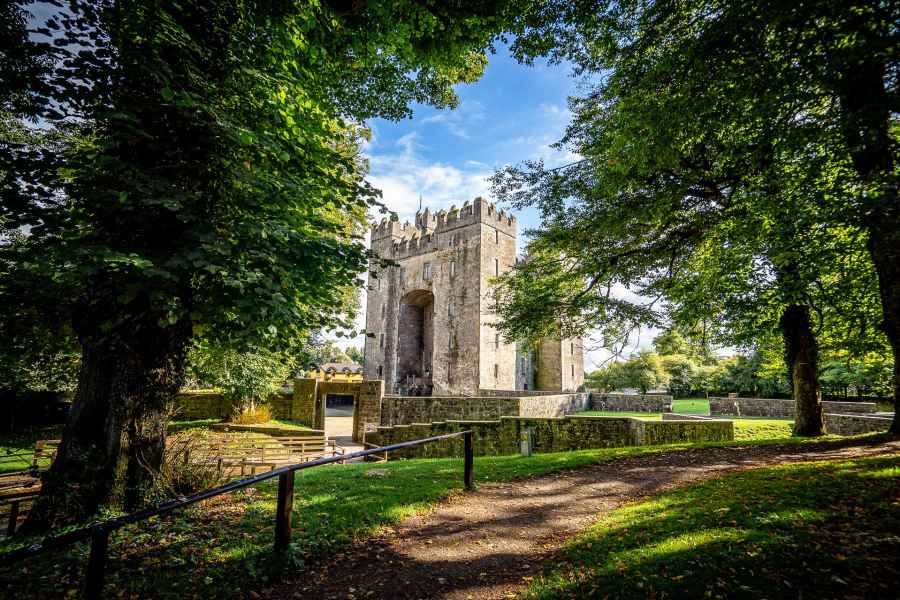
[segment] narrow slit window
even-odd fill
[[[495,257],[495,276],[499,276],[500,272],[499,265],[499,259],[496,259]]]

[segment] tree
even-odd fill
[[[669,354],[660,357],[663,368],[667,376],[668,382],[668,388],[674,396],[689,396],[695,389],[698,368],[696,364],[686,356],[682,354]]]
[[[358,153],[359,122],[370,117],[406,117],[411,100],[453,107],[452,83],[474,80],[483,70],[485,49],[498,27],[500,8],[413,2],[382,4],[260,3],[248,0],[169,4],[71,1],[36,29],[48,39],[38,44],[47,75],[25,78],[26,95],[37,100],[14,119],[24,127],[41,118],[44,129],[75,132],[61,148],[3,142],[10,160],[2,194],[17,200],[3,205],[0,221],[6,232],[27,232],[24,244],[0,244],[0,297],[5,315],[49,302],[61,308],[81,347],[81,369],[73,408],[58,453],[24,528],[32,531],[87,517],[122,488],[125,508],[136,507],[163,457],[166,405],[184,381],[187,351],[195,336],[234,349],[287,346],[311,330],[343,324],[342,295],[367,265],[366,249],[335,215],[364,209],[379,197],[362,179],[364,164]]]
[[[355,346],[351,346],[346,349],[346,354],[350,361],[359,365],[364,365],[364,353],[362,349]]]
[[[881,308],[881,326],[891,346],[894,359],[894,400],[900,399],[900,196],[897,173],[897,116],[900,106],[896,74],[900,66],[896,25],[900,17],[900,4],[863,1],[837,3],[821,0],[796,3],[743,1],[722,3],[700,0],[685,3],[660,0],[652,2],[610,2],[597,5],[551,1],[523,16],[514,49],[524,59],[548,53],[554,60],[571,59],[579,72],[610,72],[612,82],[601,87],[619,90],[629,112],[644,111],[662,97],[666,112],[645,113],[645,121],[627,120],[619,124],[632,130],[632,139],[644,137],[639,154],[619,166],[644,171],[657,165],[662,176],[675,153],[690,166],[707,159],[709,146],[718,151],[723,138],[744,138],[726,157],[746,166],[743,173],[756,178],[779,154],[790,158],[781,162],[799,178],[817,182],[816,193],[825,222],[861,229],[877,276]],[[584,121],[585,132],[604,134],[604,127],[587,124],[609,122],[609,114],[620,109],[607,93],[597,93],[582,104],[596,119]],[[766,213],[774,196],[761,192],[750,205],[757,211]],[[785,207],[803,206],[811,196],[787,194]],[[660,244],[691,232],[673,225]],[[805,318],[802,308],[785,313],[801,327]],[[628,146],[612,146],[612,160],[621,160]],[[709,179],[697,178],[693,183],[702,191]],[[624,186],[621,190],[626,199],[637,189]],[[900,434],[900,420],[895,419],[891,431]],[[586,160],[601,158],[586,152]],[[662,178],[644,185],[665,183]],[[738,174],[739,183],[749,177]]]
[[[258,349],[250,351],[239,352],[229,348],[216,347],[204,342],[195,342],[188,355],[189,371],[198,382],[221,389],[224,396],[231,401],[232,409],[237,413],[251,411],[258,402],[263,402],[279,390],[292,373],[294,362],[290,355]]]

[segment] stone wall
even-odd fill
[[[380,424],[385,425],[396,425],[451,420],[495,420],[503,416],[519,416],[519,398],[490,397],[445,397],[429,396],[422,397],[388,396],[383,399]]]
[[[710,415],[747,416],[784,417],[793,417],[795,413],[795,401],[786,399],[744,398],[733,398],[709,397]],[[876,404],[865,402],[844,402],[822,401],[823,411],[827,413],[840,414],[855,413],[853,414],[871,413],[876,411]]]
[[[176,395],[171,408],[172,420],[226,419],[231,415],[231,403],[224,398],[221,393],[205,390],[183,392]]]
[[[317,379],[295,379],[293,383],[293,419],[298,421],[308,426],[314,426],[315,422],[316,397]]]
[[[671,412],[673,399],[672,395],[658,394],[647,394],[643,395],[629,394],[592,393],[592,410],[603,411],[636,412],[661,413]]]
[[[525,429],[531,429],[534,452],[542,453],[613,447],[705,441],[729,441],[734,439],[732,421],[721,420],[672,422],[650,421],[626,417],[569,416],[562,418],[543,418],[504,417],[491,421],[448,421],[432,423],[379,427],[376,432],[367,435],[367,441],[381,445],[386,445],[459,431],[472,430],[475,455],[509,455],[519,453],[519,443]],[[463,438],[453,439],[399,450],[389,454],[393,458],[412,458],[462,456]]]
[[[294,397],[292,393],[280,393],[270,396],[267,402],[270,412],[271,418],[275,419],[290,420],[294,419],[293,414],[293,409]]]
[[[590,406],[590,395],[586,393],[560,394],[541,393],[528,396],[517,396],[497,395],[473,397],[399,396],[386,396],[382,402],[381,425],[398,425],[453,420],[479,421],[488,420],[496,420],[504,416],[539,417],[558,417],[577,412],[588,410]]]
[[[840,414],[824,413],[827,434],[852,435],[874,432],[884,432],[888,430],[892,421],[891,417],[878,416],[855,414]]]
[[[540,395],[527,396],[519,398],[519,410],[518,415],[524,417],[559,417],[578,412],[589,410],[591,405],[590,394],[586,393],[574,393],[572,394]]]
[[[712,419],[712,417],[692,414],[674,413],[662,413],[662,421],[707,421]]]

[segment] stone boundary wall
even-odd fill
[[[519,414],[520,398],[490,397],[424,396],[385,396],[382,401],[380,425],[401,425],[415,423],[425,423],[450,420],[496,420],[503,416],[513,416]]]
[[[673,396],[661,394],[648,394],[644,395],[628,394],[592,393],[592,409],[600,411],[637,412],[660,413],[671,412],[672,408]]]
[[[840,414],[824,413],[826,432],[830,434],[845,435],[853,435],[874,432],[885,432],[889,429],[893,419],[889,417],[855,414]]]
[[[470,429],[472,433],[475,455],[509,455],[519,453],[519,443],[526,428],[532,430],[533,452],[541,453],[628,446],[708,441],[730,441],[734,439],[733,423],[727,420],[689,421],[672,422],[650,421],[630,417],[569,416],[562,418],[540,418],[502,417],[498,420],[484,421],[450,421],[381,427],[367,435],[367,442],[386,445]],[[461,456],[463,452],[463,438],[454,439],[403,449],[390,453],[390,458],[420,458]]]
[[[560,417],[571,414],[590,410],[591,402],[589,393],[567,393],[569,394],[537,395],[519,398],[519,417]]]
[[[262,433],[276,437],[324,436],[325,432],[323,430],[309,429],[297,429],[274,426],[262,424],[244,424],[222,423],[211,424],[210,428],[216,431],[229,432],[243,432]]]
[[[561,395],[560,391],[523,390],[508,390],[486,389],[479,389],[478,396],[483,397],[520,397],[543,396],[550,396]],[[565,392],[567,395],[575,392]]]
[[[231,415],[231,403],[224,398],[221,393],[207,390],[196,390],[198,391],[181,392],[176,395],[169,412],[174,420],[226,419]]]
[[[662,421],[708,421],[714,419],[712,417],[701,415],[678,413],[662,413]]]
[[[380,424],[387,426],[455,420],[475,421],[496,420],[506,416],[537,417],[558,417],[577,412],[588,410],[590,406],[590,395],[586,393],[557,393],[514,397],[500,396],[478,397],[436,396],[385,396],[382,401]]]
[[[737,416],[792,417],[795,413],[795,404],[793,400],[756,398],[733,398],[709,397],[710,415]],[[876,411],[876,404],[865,402],[843,402],[823,401],[823,412],[835,414],[857,414],[872,413]]]
[[[173,420],[228,419],[232,412],[231,402],[225,399],[221,393],[207,390],[198,390],[178,393],[172,404]],[[293,393],[283,393],[272,394],[266,402],[272,418],[290,420],[299,418],[295,415],[295,397]]]

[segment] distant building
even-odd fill
[[[363,381],[363,367],[356,363],[324,363],[309,371],[306,375],[310,378],[322,381],[333,381],[354,382]]]
[[[526,390],[575,391],[584,383],[582,339],[543,339],[535,353],[526,353],[518,345],[505,343],[493,325],[498,317],[489,310],[491,279],[513,268],[516,258],[516,219],[479,197],[473,203],[465,202],[462,207],[433,213],[428,208],[416,214],[415,224],[384,220],[371,226],[371,249],[380,257],[396,264],[381,269],[378,261],[372,261],[366,314],[365,379],[383,379],[388,393],[448,395],[475,395],[480,390]]]

